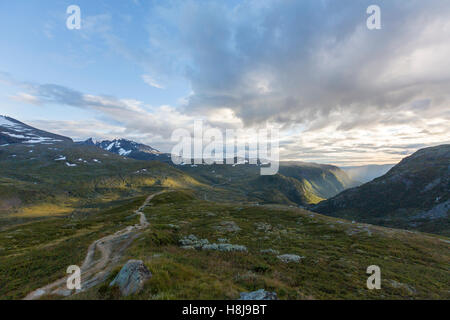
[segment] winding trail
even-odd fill
[[[142,211],[154,197],[168,191],[161,191],[147,197],[144,203],[134,213],[140,216],[139,223],[133,226],[129,226],[111,235],[106,236],[93,242],[89,247],[84,261],[81,267],[81,290],[69,290],[66,285],[68,277],[65,277],[32,292],[27,295],[23,300],[33,300],[38,299],[46,295],[50,295],[69,296],[86,290],[106,280],[112,268],[119,263],[124,251],[139,234],[150,225]],[[96,249],[100,252],[100,259],[95,259]]]

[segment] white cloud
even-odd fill
[[[150,86],[153,87],[160,89],[164,89],[164,86],[163,86],[156,81],[151,77],[149,75],[145,75],[145,74],[141,76],[144,82]]]

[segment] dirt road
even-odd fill
[[[168,191],[162,191],[148,196],[145,201],[139,209],[135,211],[135,214],[140,216],[138,225],[130,226],[115,233],[102,238],[93,242],[89,247],[84,261],[81,267],[81,290],[67,290],[67,277],[62,278],[48,285],[38,289],[28,294],[23,300],[33,300],[38,299],[46,295],[52,295],[69,296],[81,292],[98,284],[106,280],[112,268],[119,263],[124,251],[139,234],[141,230],[147,228],[149,224],[142,210],[146,207],[153,198],[158,195]],[[100,258],[95,260],[95,256],[97,249],[100,254]]]

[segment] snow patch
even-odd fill
[[[131,150],[125,150],[122,148],[120,148],[118,152],[119,152],[119,155],[124,156],[130,155],[129,154],[133,151]]]

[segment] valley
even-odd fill
[[[157,150],[125,140],[108,141],[101,148],[94,143],[74,143],[71,139],[54,135],[4,117],[0,135],[0,214],[0,299],[237,299],[243,294],[263,289],[276,294],[279,299],[449,299],[450,261],[448,214],[448,145],[421,150],[404,160],[384,175],[361,186],[338,167],[304,162],[281,162],[279,173],[273,176],[260,176],[258,165],[241,164],[234,166],[214,165],[178,166],[166,161],[155,161]],[[109,285],[129,260],[141,260],[152,275],[139,292],[130,296],[123,295],[117,286]],[[66,268],[70,265],[81,265],[83,289],[75,292],[65,289]],[[366,267],[378,264],[382,273],[382,290],[367,290]],[[151,159],[141,159],[142,153],[150,154]]]

